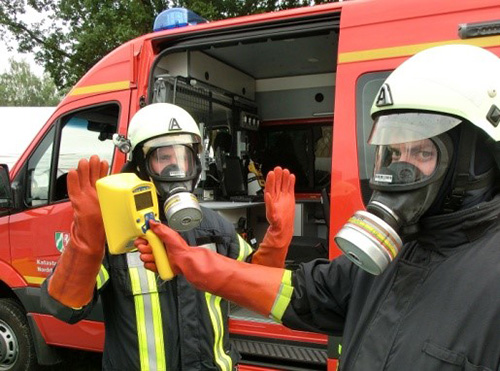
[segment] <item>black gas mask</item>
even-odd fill
[[[374,191],[365,211],[357,211],[336,235],[335,240],[339,247],[350,260],[368,272],[377,275],[384,271],[388,264],[393,261],[399,252],[404,241],[411,240],[417,234],[419,220],[434,202],[442,185],[453,155],[453,143],[446,131],[459,124],[460,120],[448,116],[426,113],[404,113],[382,116],[376,120],[368,143],[377,145],[373,175],[370,180],[370,186]]]
[[[200,174],[200,162],[192,146],[183,144],[174,144],[150,148],[147,152],[145,158],[145,165],[147,173],[154,183],[158,193],[160,201],[162,201],[167,222],[170,227],[178,231],[185,231],[190,230],[196,227],[200,224],[202,217],[202,213],[196,196],[192,193]]]

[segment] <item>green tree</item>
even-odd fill
[[[0,106],[54,106],[58,104],[61,98],[53,81],[47,74],[40,78],[31,71],[29,64],[25,60],[17,61],[10,57],[8,71],[0,75]]]
[[[35,52],[35,58],[53,78],[58,89],[68,89],[101,58],[115,48],[127,41],[140,35],[150,32],[156,16],[169,7],[187,7],[208,20],[213,20],[310,5],[325,2],[325,0],[0,0],[0,37],[10,45],[14,40],[18,45],[18,52]],[[46,14],[46,18],[33,24],[26,23],[23,17],[30,7],[38,12]]]

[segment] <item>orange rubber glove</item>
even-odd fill
[[[211,293],[266,316],[270,314],[281,287],[282,280],[285,270],[279,268],[250,264],[234,260],[202,247],[190,247],[177,232],[164,225],[150,220],[151,230],[162,240],[166,248],[170,264],[175,274],[183,274],[189,282],[193,284],[197,289]],[[151,248],[146,240],[142,238],[137,238],[134,243],[141,253],[141,258],[145,263],[146,268],[154,266],[154,257],[151,252]]]
[[[104,254],[105,238],[105,232],[96,190],[95,184],[98,179],[107,175],[109,167],[107,161],[101,161],[98,156],[94,155],[89,160],[83,159],[79,161],[77,169],[69,171],[67,181],[69,197],[74,211],[74,218],[71,226],[70,239],[59,259],[55,270],[50,279],[48,286],[48,292],[55,299],[68,307],[79,308],[87,304],[91,301],[97,277]]]
[[[266,182],[264,196],[266,207],[266,217],[270,225],[262,241],[259,245],[257,250],[252,257],[252,263],[256,264],[283,268],[284,263],[293,234],[295,207],[295,195],[294,191],[295,181],[295,176],[288,171],[277,166],[274,170],[269,172],[266,178]]]

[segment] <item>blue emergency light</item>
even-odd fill
[[[153,28],[153,32],[169,29],[191,25],[194,25],[202,23],[207,23],[208,21],[192,11],[184,8],[170,8],[162,12],[156,17]]]

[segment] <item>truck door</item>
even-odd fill
[[[30,286],[38,287],[48,275],[56,263],[62,250],[68,241],[73,212],[67,195],[66,178],[69,170],[76,167],[80,159],[96,154],[111,164],[114,158],[115,150],[112,140],[112,135],[117,132],[119,125],[125,125],[128,120],[130,91],[123,91],[100,95],[98,101],[95,97],[80,100],[75,104],[61,107],[50,126],[44,126],[45,133],[23,158],[23,164],[13,180],[13,187],[18,211],[10,216],[10,234],[12,265],[23,276]],[[26,290],[25,296],[39,296],[39,290]],[[23,300],[23,293],[18,293],[24,303],[38,303],[38,300]],[[26,308],[28,312],[41,313],[40,308]]]

